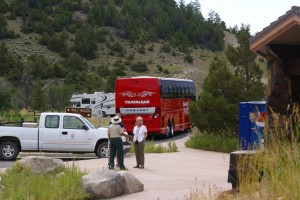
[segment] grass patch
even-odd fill
[[[150,141],[145,143],[145,147],[144,152],[147,153],[165,153],[178,152],[178,148],[175,142],[176,141],[168,141],[167,147],[166,147],[161,144],[155,145],[153,141]],[[134,153],[134,148],[132,144],[131,146],[130,153]]]
[[[79,184],[81,177],[86,174],[73,167],[67,168],[51,173],[44,175],[37,174],[33,174],[30,170],[23,168],[16,164],[10,168],[3,174],[1,174],[2,180],[1,184],[6,188],[0,192],[0,199],[32,199],[65,200],[79,200],[86,199],[84,200],[92,199],[91,196],[82,189]]]
[[[239,192],[235,194],[227,194],[225,199],[223,200],[238,199],[300,199],[300,158],[300,153],[299,144],[288,144],[281,141],[270,146],[267,146],[263,152],[259,152],[250,157],[242,157],[239,161],[237,169],[238,181],[238,186]]]
[[[198,149],[208,150],[213,151],[220,152],[224,152],[228,153],[237,150],[239,142],[238,143],[238,138],[230,136],[221,132],[215,133],[209,133],[205,132],[195,131],[191,136],[185,143],[186,147]]]
[[[237,160],[237,192],[234,193],[226,192],[221,193],[217,199],[227,200],[236,199],[240,200],[257,199],[261,200],[270,199],[282,200],[295,199],[300,199],[300,177],[300,128],[300,108],[298,107],[293,108],[292,115],[287,118],[282,119],[281,121],[273,117],[273,126],[264,132],[265,140],[264,151],[263,149],[252,151],[248,154],[239,156]],[[191,192],[192,199],[211,199],[209,198],[203,198],[200,193]]]

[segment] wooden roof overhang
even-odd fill
[[[288,11],[283,15],[273,22],[267,27],[260,32],[259,32],[249,40],[250,44],[250,50],[266,58],[270,53],[273,56],[285,59],[300,59],[300,7],[294,6]]]

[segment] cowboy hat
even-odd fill
[[[122,120],[119,116],[116,116],[111,119],[111,123],[116,124],[120,123]]]

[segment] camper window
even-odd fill
[[[90,104],[90,98],[82,98],[82,104]]]

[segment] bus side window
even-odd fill
[[[160,85],[161,83],[160,87],[161,89],[161,97],[163,98],[167,98],[168,89],[166,83],[165,85],[165,81],[161,81]]]
[[[184,97],[187,98],[188,98],[188,86],[186,82],[183,84],[184,93]]]

